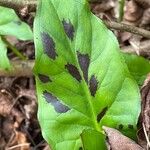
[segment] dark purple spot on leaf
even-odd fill
[[[129,129],[133,129],[134,128],[133,125],[129,124],[128,127]]]
[[[88,69],[90,61],[88,54],[82,54],[78,52],[77,52],[79,64],[80,64],[81,70],[82,70],[85,81],[88,82]]]
[[[89,82],[89,88],[92,96],[95,96],[98,86],[98,82],[95,76],[93,74]]]
[[[55,44],[53,40],[50,36],[50,35],[44,32],[42,34],[41,32],[42,44],[43,42],[44,51],[48,56],[49,57],[54,60],[54,58],[55,60],[57,56],[58,56],[55,49]]]
[[[69,20],[69,23],[68,23],[63,19],[62,23],[64,28],[64,30],[69,39],[73,40],[74,34],[75,30],[74,32],[74,28],[71,22]]]
[[[81,80],[81,76],[76,66],[75,66],[71,64],[67,64],[66,66],[65,64],[65,67],[68,71],[74,78],[80,82]]]
[[[121,123],[119,126],[120,131],[122,128],[123,130],[123,125]]]
[[[44,97],[48,103],[52,104],[54,108],[56,111],[56,112],[60,113],[64,113],[68,111],[69,109],[70,111],[69,107],[66,106],[61,103],[57,98],[57,97],[54,96],[50,93],[46,91],[43,92]]]
[[[97,120],[99,123],[101,119],[102,119],[106,112],[108,108],[106,107],[98,114],[97,119]]]
[[[38,74],[38,76],[42,83],[43,82],[44,83],[51,82],[50,78],[47,76],[42,74]]]

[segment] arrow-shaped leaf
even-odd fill
[[[136,83],[130,74],[124,59],[120,53],[118,43],[115,37],[96,16],[91,13],[88,4],[86,0],[39,0],[38,8],[34,26],[36,54],[36,61],[34,71],[36,76],[37,90],[39,106],[38,115],[43,134],[45,138],[51,146],[53,150],[78,150],[82,146],[80,135],[84,129],[93,129],[102,132],[101,126],[105,125],[116,128],[127,130],[132,127],[132,131],[136,126],[140,110],[140,96],[137,84]]]

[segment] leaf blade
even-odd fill
[[[107,150],[106,144],[105,141],[105,137],[106,139],[105,135],[99,132],[91,130],[84,130],[82,134],[81,133],[81,137],[83,145],[84,150],[95,150],[99,149],[103,150]]]
[[[11,66],[9,60],[7,56],[7,47],[3,41],[1,37],[0,38],[0,68],[7,70],[11,69]]]
[[[150,64],[149,60],[147,60],[144,58],[143,57],[131,54],[130,55],[128,54],[123,54],[124,58],[130,72],[137,82],[139,86],[142,86],[143,83],[146,78],[146,76],[150,71]]]
[[[124,89],[127,87],[123,83],[126,78],[132,80],[127,82],[127,85],[135,87],[133,95],[127,98],[131,99],[132,104],[137,104],[135,108],[135,112],[131,118],[125,122],[126,128],[131,120],[136,126],[137,118],[139,114],[140,107],[138,102],[140,101],[138,86],[130,74],[123,58],[119,50],[118,42],[112,33],[106,28],[102,22],[91,13],[87,2],[83,0],[79,2],[72,0],[64,1],[66,0],[45,0],[44,3],[40,0],[38,7],[39,7],[34,25],[35,32],[36,61],[34,69],[36,77],[37,89],[39,104],[38,114],[41,126],[43,130],[43,135],[52,146],[52,148],[58,150],[68,142],[68,147],[64,147],[67,149],[77,149],[80,147],[81,143],[80,135],[84,129],[93,129],[100,131],[105,122],[102,122],[104,116],[100,116],[101,120],[97,121],[98,114],[105,116],[115,101],[120,89]],[[65,113],[59,113],[54,110],[56,110],[54,105],[49,105],[45,100],[42,92],[46,90],[56,97],[59,102],[69,108],[70,110]],[[51,82],[45,84],[40,81],[38,77],[38,73],[48,76],[51,80]],[[121,118],[114,120],[115,124],[111,125],[112,118],[111,120],[105,119],[108,121],[107,125],[117,128],[122,120]],[[44,43],[40,33],[48,34],[49,38]],[[120,116],[124,115],[125,111],[121,111]],[[120,110],[122,104],[120,102],[119,108]],[[102,111],[106,108],[106,112]],[[49,10],[48,15],[46,10]],[[50,43],[47,46],[45,43]],[[116,83],[116,76],[118,77]],[[123,101],[126,101],[125,97]],[[78,144],[76,146],[76,140]]]
[[[27,24],[20,20],[13,9],[7,8],[0,6],[0,35],[11,35],[16,37],[21,40],[31,40],[33,39],[33,35],[31,29]]]

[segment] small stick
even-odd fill
[[[16,10],[17,11],[18,11],[23,8],[26,7],[30,8],[31,11],[35,11],[37,2],[37,0],[0,0],[0,6],[2,6],[12,8]]]
[[[144,123],[142,123],[143,129],[147,143],[147,144],[150,149],[150,141],[148,137]]]
[[[24,144],[20,144],[7,148],[7,150],[15,150],[16,148],[28,146],[31,144],[27,143],[22,143]]]
[[[108,28],[116,29],[117,30],[129,32],[135,34],[140,35],[147,38],[150,38],[150,31],[140,28],[134,26],[121,23],[119,23],[112,21],[104,21],[104,22]]]

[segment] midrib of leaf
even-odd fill
[[[88,85],[84,78],[83,73],[78,62],[78,57],[77,59],[76,51],[73,56],[75,56],[75,59],[76,65],[79,70],[79,72],[81,76],[83,82],[82,86],[85,94],[85,97],[88,103],[89,103],[88,107],[89,106],[91,113],[92,117],[93,118],[89,117],[92,122],[93,122],[95,129],[99,132],[101,132],[99,125],[97,121],[97,119],[94,109],[92,102],[91,96]],[[92,29],[91,22],[90,20],[91,34],[92,34]],[[90,53],[90,57],[91,55],[91,53],[92,47],[90,43],[90,50],[91,48]],[[89,14],[90,16],[91,18],[91,14]],[[92,35],[90,36],[92,37]]]
[[[79,70],[79,72],[81,76],[83,83],[84,84],[81,84],[83,88],[85,95],[85,99],[86,97],[88,104],[89,102],[89,107],[91,111],[92,118],[90,117],[89,117],[91,121],[93,121],[94,126],[97,131],[100,132],[101,132],[100,128],[99,127],[99,123],[98,125],[97,119],[93,106],[90,92],[88,86],[88,85],[85,80],[83,76],[83,73],[79,65],[77,57],[75,57],[75,61],[76,65]]]
[[[92,118],[88,116],[87,117],[92,121],[94,126],[97,131],[101,132],[100,127],[99,129],[99,124],[98,124],[96,115],[94,109],[93,104],[92,106],[92,101],[90,92],[87,84],[83,76],[83,73],[79,65],[78,60],[76,55],[76,51],[73,51],[71,46],[68,40],[69,39],[67,39],[70,52],[70,53],[72,56],[73,60],[75,63],[75,64],[79,70],[79,72],[81,76],[83,84],[81,84],[83,88],[85,95],[85,97],[88,103],[89,103],[89,107],[91,112]],[[60,22],[61,25],[61,22],[58,15],[56,10],[53,4],[53,3],[50,2],[52,1],[49,1],[53,7],[53,9],[54,9],[57,16]],[[41,2],[40,0],[41,4],[43,4],[42,1]]]

